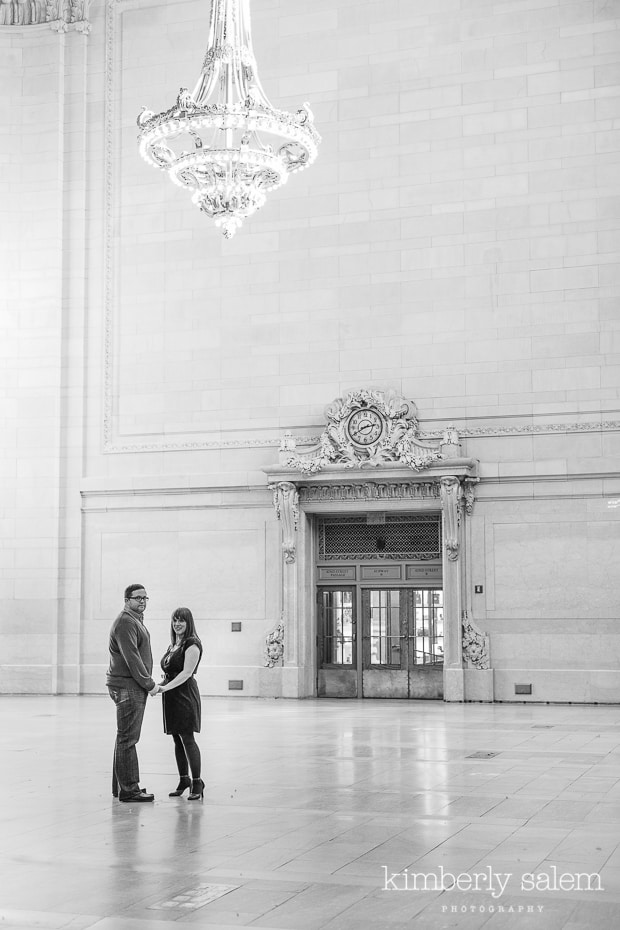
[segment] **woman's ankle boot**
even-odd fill
[[[203,799],[204,795],[204,780],[200,779],[193,779],[192,784],[191,792],[188,796],[188,800],[194,800]]]
[[[182,795],[186,789],[192,787],[192,781],[188,774],[184,776],[180,776],[179,784],[175,790],[169,793],[169,797],[177,797]]]

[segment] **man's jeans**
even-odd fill
[[[112,784],[112,795],[124,798],[140,793],[139,778],[139,769],[136,745],[139,740],[147,697],[146,691],[109,687],[109,693],[116,706],[117,716],[117,734],[114,753]]]

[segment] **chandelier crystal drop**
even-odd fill
[[[140,153],[149,164],[168,172],[173,182],[191,191],[193,202],[214,221],[226,238],[231,238],[242,223],[265,203],[266,194],[285,183],[289,175],[306,167],[315,160],[321,139],[314,126],[312,113],[306,103],[294,114],[273,108],[260,84],[251,40],[249,0],[211,0],[209,41],[200,76],[193,92],[181,87],[175,105],[158,115],[144,107],[138,117]]]

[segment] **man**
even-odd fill
[[[127,587],[124,592],[125,606],[112,625],[109,640],[110,663],[106,681],[110,695],[116,706],[117,716],[117,733],[115,746],[113,770],[113,795],[123,802],[149,802],[154,800],[154,796],[139,788],[139,769],[136,745],[140,737],[147,695],[156,695],[160,689],[151,677],[153,664],[149,633],[142,620],[148,600],[144,585],[134,584]]]

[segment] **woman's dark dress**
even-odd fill
[[[192,732],[200,732],[201,726],[201,703],[199,689],[193,674],[189,679],[179,686],[169,691],[163,693],[163,716],[164,732],[169,735]],[[196,637],[188,637],[177,650],[170,646],[161,661],[161,667],[165,675],[165,683],[168,683],[183,671],[186,650],[192,645],[197,645],[200,651],[199,664],[202,656],[202,645]]]

